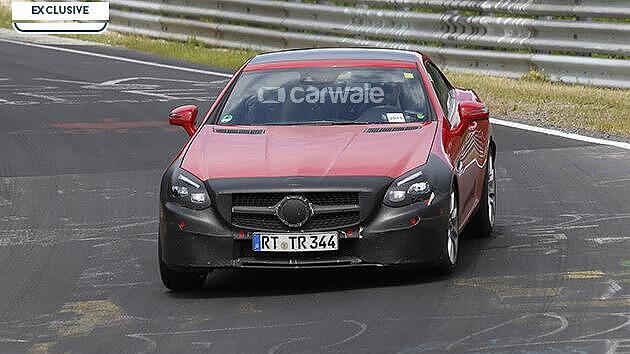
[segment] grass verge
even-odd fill
[[[11,14],[9,9],[6,7],[1,3],[0,4],[0,28],[12,28]]]
[[[544,77],[530,72],[521,79],[512,79],[487,76],[478,74],[448,71],[447,74],[456,85],[474,89],[490,107],[492,114],[501,118],[574,130],[583,130],[617,136],[630,137],[630,90],[612,89],[547,82]],[[181,42],[153,39],[140,36],[115,33],[110,32],[102,35],[76,35],[70,37],[142,51],[164,57],[225,68],[234,69],[241,65],[246,59],[256,54],[252,51],[208,47],[196,41]],[[0,7],[0,27],[11,27],[10,13],[8,9]]]

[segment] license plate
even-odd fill
[[[253,247],[253,251],[262,252],[296,252],[319,251],[329,251],[338,250],[338,236],[337,232],[330,232],[326,233],[308,233],[290,234],[268,233],[252,233]]]

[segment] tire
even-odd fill
[[[482,194],[477,211],[475,213],[466,231],[466,236],[472,238],[485,238],[490,237],[495,226],[496,214],[496,172],[494,162],[494,157],[491,152],[488,157],[486,168]]]
[[[189,291],[200,290],[204,285],[207,273],[190,273],[174,271],[167,266],[161,259],[161,244],[158,247],[159,268],[162,282],[164,286],[173,291]]]
[[[459,250],[459,207],[457,190],[453,184],[450,195],[449,220],[445,238],[446,244],[442,251],[441,260],[438,266],[434,269],[434,273],[438,275],[448,275],[454,272],[457,265]]]

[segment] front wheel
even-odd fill
[[[455,186],[453,186],[450,193],[449,212],[448,227],[447,227],[445,243],[446,243],[442,252],[440,264],[436,267],[435,272],[440,275],[444,275],[451,274],[455,269],[457,264],[459,249],[459,213],[457,193]]]
[[[466,232],[467,236],[474,238],[485,238],[490,236],[495,226],[496,212],[496,195],[497,191],[496,182],[496,174],[494,160],[494,156],[489,153],[486,169],[482,194],[477,211],[474,215]]]

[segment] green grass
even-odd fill
[[[0,28],[12,28],[12,23],[10,10],[4,6],[0,5]]]
[[[583,129],[610,134],[630,137],[630,90],[600,88],[587,86],[562,84],[549,82],[546,76],[538,72],[531,72],[518,79],[512,79],[449,71],[447,74],[456,85],[474,89],[489,106],[493,115],[503,118],[537,124],[550,124],[556,126]],[[78,35],[72,37],[141,51],[168,58],[174,58],[186,61],[231,69],[235,69],[256,53],[252,51],[208,47],[196,41],[180,42],[153,39],[140,36],[114,33],[110,32],[102,35]],[[0,7],[0,26],[11,28],[11,23],[9,11]]]

